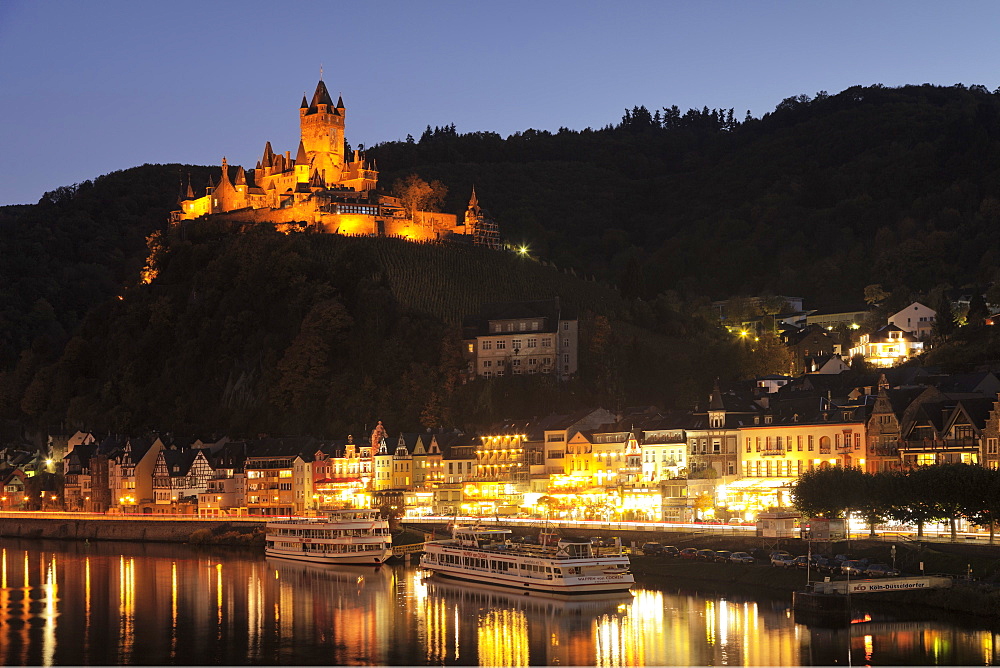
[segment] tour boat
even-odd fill
[[[357,564],[380,565],[393,555],[388,521],[379,519],[379,510],[363,509],[330,511],[323,517],[291,518],[275,519],[266,523],[265,538],[265,552],[267,556],[324,564]]]
[[[524,593],[538,592],[560,595],[573,595],[627,592],[634,583],[628,557],[622,552],[620,542],[616,540],[613,547],[595,547],[589,539],[561,537],[555,545],[536,545],[511,542],[509,529],[490,529],[460,526],[453,528],[453,538],[426,542],[420,566],[438,576],[480,584],[497,585],[518,589]]]

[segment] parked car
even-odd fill
[[[792,566],[796,568],[807,569],[809,559],[807,555],[801,555],[793,558],[792,562]]]
[[[773,567],[779,567],[788,568],[793,567],[794,557],[788,553],[776,552],[771,555],[770,562]]]
[[[680,550],[676,547],[671,545],[669,546],[664,546],[664,556],[673,557],[679,557]]]
[[[734,563],[751,564],[755,563],[754,557],[749,554],[745,552],[735,552],[729,557],[730,562]]]
[[[592,539],[592,543],[594,547],[609,548],[616,547],[620,542],[618,538],[612,537],[597,537]]]
[[[659,556],[663,555],[664,547],[661,543],[655,542],[648,542],[641,545],[641,550],[644,555],[651,556]]]
[[[821,557],[816,560],[815,565],[818,571],[830,573],[839,573],[840,571],[841,563],[832,558]]]
[[[715,552],[715,561],[722,562],[728,562],[732,552],[727,550],[720,550]]]
[[[842,563],[841,568],[841,572],[844,574],[854,576],[862,576],[867,565],[866,560],[847,560]]]
[[[896,577],[900,575],[900,571],[886,564],[880,563],[875,563],[867,566],[864,571],[864,575],[871,578],[878,577]]]
[[[683,559],[696,559],[697,557],[698,549],[689,547],[682,549],[679,553],[679,557]]]
[[[715,551],[710,549],[701,549],[697,550],[696,557],[697,559],[707,561],[714,561],[715,557]]]

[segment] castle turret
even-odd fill
[[[295,160],[295,174],[297,183],[307,183],[310,179],[310,164],[302,141],[300,141]]]

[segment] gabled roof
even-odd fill
[[[558,321],[563,320],[573,320],[577,318],[575,311],[561,304],[558,296],[551,299],[514,302],[500,302],[484,304],[477,315],[466,317],[463,321],[463,326],[470,329],[474,328],[484,335],[490,333],[488,325],[490,321],[521,319],[542,319],[541,329],[536,331],[550,332],[555,331]]]

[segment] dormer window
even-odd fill
[[[772,422],[772,416],[768,415],[769,416],[765,416],[765,424],[771,424]]]

